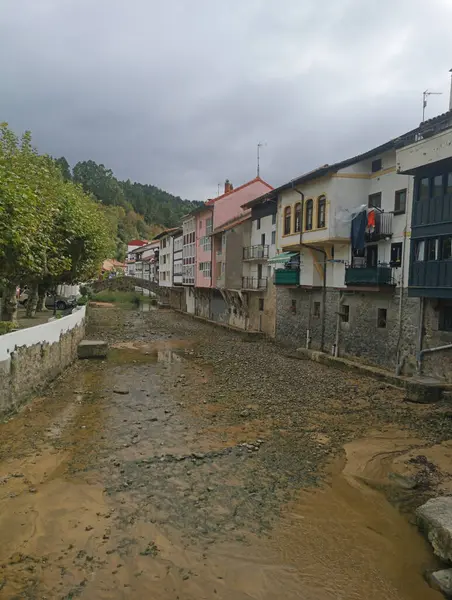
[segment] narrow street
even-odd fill
[[[108,340],[112,348],[108,361],[79,361],[20,413],[0,427],[0,599],[163,600],[439,600],[443,597],[424,582],[423,572],[438,565],[432,551],[413,524],[412,510],[437,490],[451,492],[451,413],[444,405],[424,406],[405,403],[402,391],[377,381],[291,357],[269,342],[246,338],[169,311],[129,311],[112,308],[91,308],[88,337]]]

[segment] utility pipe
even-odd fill
[[[420,376],[422,367],[422,361],[423,353],[422,355],[423,335],[424,323],[425,305],[425,301],[423,296],[420,299],[419,321],[418,330],[418,343],[417,366],[417,372]]]

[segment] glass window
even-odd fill
[[[203,229],[202,228],[202,220],[200,220],[199,223],[199,230]]]
[[[321,306],[320,302],[314,302],[313,309],[313,315],[315,318],[319,318],[321,315]]]
[[[452,259],[452,237],[447,237],[442,239],[442,259],[444,260],[448,260]]]
[[[419,197],[419,200],[428,200],[430,195],[429,194],[429,180],[428,178],[424,178],[420,180],[419,185],[419,189],[418,193]]]
[[[399,243],[392,243],[391,246],[391,266],[392,266],[396,267],[401,265],[402,259],[402,250],[403,246],[402,242],[397,242]]]
[[[272,231],[271,234],[271,245],[275,245],[276,243],[276,231]]]
[[[324,196],[320,196],[318,200],[317,224],[317,227],[320,228],[325,227],[326,221],[326,200]]]
[[[381,193],[377,193],[369,195],[368,200],[368,207],[371,208],[381,208],[381,197],[382,197]]]
[[[350,310],[350,306],[348,305],[342,305],[342,311],[340,315],[341,317],[342,322],[346,323],[349,322]]]
[[[373,173],[376,172],[380,171],[382,168],[382,160],[380,159],[376,159],[372,161],[371,166],[371,170]]]
[[[301,205],[302,204],[298,203],[295,206],[295,232],[300,232],[301,230]]]
[[[416,261],[420,262],[425,260],[425,244],[424,240],[420,240],[416,242],[415,247],[415,261]]]
[[[314,200],[310,199],[306,201],[306,230],[312,230],[313,226],[313,201]]]
[[[272,225],[276,224],[276,213],[272,215]]]
[[[259,298],[259,311],[264,311],[264,300],[263,298]]]
[[[426,242],[426,260],[430,261],[437,260],[438,256],[438,240],[436,239],[428,239]]]
[[[452,331],[452,304],[445,303],[440,306],[439,315],[439,330],[444,331]]]
[[[403,190],[399,190],[395,192],[394,213],[405,213],[406,209],[406,199],[407,191],[408,190],[404,189]]]
[[[446,182],[446,194],[452,194],[452,172],[450,173],[448,173],[446,177],[447,177]]]
[[[435,197],[441,197],[443,194],[443,175],[438,175],[432,178],[432,196]]]
[[[387,324],[387,309],[383,308],[378,308],[377,311],[377,327],[380,328],[386,328]]]
[[[291,208],[292,207],[288,206],[284,209],[284,235],[286,235],[290,234],[291,230]]]
[[[261,226],[261,220],[259,217],[256,222],[256,226],[257,230],[260,230]]]

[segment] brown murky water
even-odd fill
[[[70,599],[237,600],[301,599],[306,600],[438,600],[442,597],[426,585],[421,574],[436,564],[429,547],[404,515],[379,490],[390,484],[394,475],[407,476],[401,456],[415,457],[426,442],[412,433],[388,426],[346,443],[342,452],[330,457],[327,466],[297,464],[286,442],[291,430],[275,409],[256,415],[257,398],[235,419],[231,398],[211,401],[216,372],[193,356],[194,348],[213,342],[207,337],[188,337],[178,330],[179,318],[156,312],[151,319],[164,319],[165,329],[142,334],[147,323],[140,314],[112,335],[114,344],[109,361],[78,363],[41,398],[37,398],[18,415],[0,427],[0,599]],[[314,443],[321,449],[328,446],[331,434],[320,431],[311,423]],[[306,468],[304,484],[296,473]],[[257,349],[248,343],[249,360]],[[452,451],[446,444],[441,455]],[[211,330],[218,339],[223,333]]]

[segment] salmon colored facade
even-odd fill
[[[212,240],[211,236],[213,224],[213,206],[196,214],[196,263],[195,286],[202,288],[210,288],[212,284]]]

